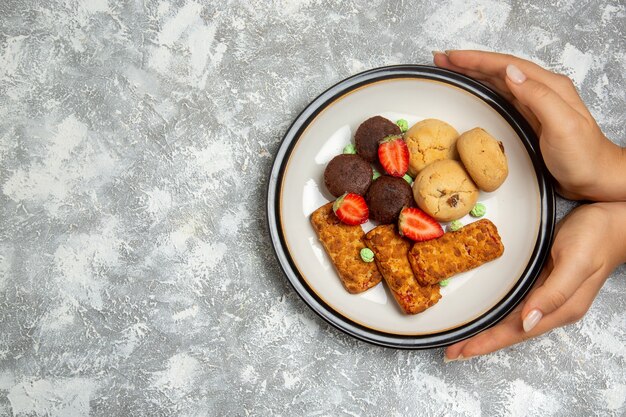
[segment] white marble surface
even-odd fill
[[[291,120],[321,91],[340,80],[362,70],[387,64],[431,62],[431,49],[476,48],[505,51],[526,57],[571,76],[606,134],[624,146],[626,137],[626,7],[622,1],[563,0],[551,2],[445,0],[440,2],[307,0],[263,1],[43,1],[3,0],[0,4],[0,415],[30,416],[129,415],[265,415],[608,416],[626,415],[626,270],[623,266],[612,275],[584,320],[527,343],[482,358],[444,365],[441,351],[396,351],[363,344],[327,326],[294,294],[273,257],[264,220],[264,188],[274,152]],[[571,209],[572,203],[558,200],[559,217]]]

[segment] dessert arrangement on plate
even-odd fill
[[[438,302],[441,297],[440,288],[457,274],[476,268],[501,256],[505,250],[495,225],[485,217],[486,205],[478,201],[481,191],[494,192],[506,179],[509,171],[504,146],[482,128],[477,127],[459,135],[455,128],[440,119],[425,119],[410,127],[403,118],[395,123],[381,116],[374,116],[363,122],[355,132],[354,141],[344,148],[343,154],[335,156],[327,165],[324,172],[324,185],[335,200],[321,206],[311,214],[310,220],[344,287],[349,293],[356,294],[366,291],[384,280],[401,310],[407,314],[421,313]],[[459,220],[468,214],[480,220],[464,225]],[[360,225],[372,220],[376,227],[366,233]],[[446,233],[441,223],[448,223]]]

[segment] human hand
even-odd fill
[[[488,85],[505,97],[525,116],[539,137],[541,153],[548,169],[558,183],[556,188],[562,196],[571,199],[584,199],[596,201],[626,201],[626,150],[607,139],[579,96],[573,83],[568,77],[551,72],[531,62],[509,55],[488,52],[460,51],[434,52],[434,62],[437,66],[465,74]]]
[[[574,322],[582,318],[588,310],[607,278],[615,267],[626,261],[626,203],[617,203],[613,202],[579,206],[563,219],[557,228],[557,233],[551,251],[550,258],[528,296],[504,319],[493,327],[477,335],[448,347],[445,353],[445,361],[464,359],[489,353],[535,337],[554,329]]]

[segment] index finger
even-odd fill
[[[513,101],[515,98],[507,86],[504,78],[501,78],[491,75],[479,71],[461,67],[453,64],[445,53],[438,53],[434,53],[433,61],[436,66],[463,74],[480,81],[486,84],[495,91],[503,96],[509,101]]]
[[[507,65],[512,64],[516,65],[528,75],[539,80],[541,78],[550,78],[557,75],[549,71],[534,63],[512,55],[486,51],[472,50],[451,50],[445,52],[452,63],[461,67],[496,76],[502,79],[506,77],[506,69]]]
[[[590,115],[586,107],[580,98],[574,85],[568,77],[552,72],[530,61],[510,55],[484,51],[472,50],[453,50],[451,51],[446,51],[449,61],[456,66],[470,70],[477,71],[489,76],[494,76],[502,79],[506,79],[506,68],[509,64],[513,64],[519,68],[530,78],[550,86],[556,92],[570,105],[575,108],[578,112],[585,116]]]

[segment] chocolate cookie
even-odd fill
[[[391,121],[380,116],[375,116],[363,122],[358,128],[355,134],[355,142],[358,154],[367,161],[373,163],[378,160],[378,147],[381,140],[390,135],[401,135],[401,130],[397,125]]]
[[[404,179],[385,175],[380,177],[372,183],[367,192],[365,198],[369,208],[370,218],[383,224],[387,224],[394,223],[398,218],[399,214],[403,207],[409,206],[414,206],[413,193],[410,185]]]
[[[418,206],[437,220],[445,222],[458,219],[469,213],[476,203],[479,192],[469,175],[458,160],[441,160],[432,163],[422,170],[417,177],[413,186],[413,193]]]
[[[482,128],[475,128],[462,134],[457,141],[457,147],[462,161],[471,177],[479,188],[484,191],[489,192],[496,190],[504,181],[508,175],[508,166],[503,145]]]
[[[338,197],[347,192],[364,195],[372,182],[373,171],[369,163],[358,155],[350,154],[343,154],[335,157],[329,162],[324,172],[324,181],[328,190],[334,197]]]

